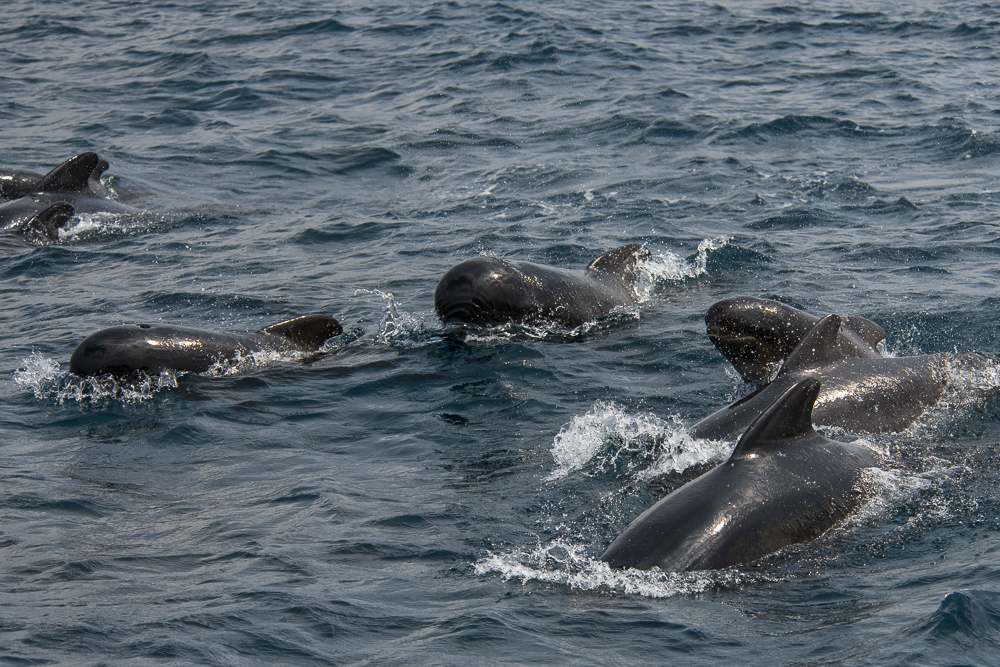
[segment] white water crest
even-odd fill
[[[607,563],[587,556],[584,547],[557,539],[530,551],[516,551],[505,554],[490,553],[475,563],[474,570],[477,575],[499,574],[504,580],[520,579],[524,586],[532,581],[565,585],[577,590],[636,595],[653,598],[664,598],[699,593],[717,586],[738,586],[746,583],[767,580],[759,575],[746,573],[735,570],[689,572],[667,572],[659,570],[613,569]]]
[[[556,467],[545,479],[549,481],[557,480],[587,467],[589,472],[601,472],[615,465],[619,459],[626,459],[625,466],[635,472],[635,478],[641,480],[651,479],[672,472],[682,472],[694,465],[723,461],[732,452],[732,444],[692,437],[681,420],[675,416],[664,420],[650,413],[632,414],[612,402],[599,402],[583,416],[576,416],[555,435],[551,451]]]

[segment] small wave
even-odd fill
[[[717,586],[736,586],[767,579],[759,575],[732,570],[675,573],[658,570],[613,569],[606,563],[587,556],[584,547],[558,539],[530,551],[516,551],[505,554],[490,553],[475,563],[474,570],[477,575],[499,574],[504,580],[520,579],[523,585],[533,581],[566,585],[573,589],[621,594],[639,595],[652,598],[663,598],[700,593]]]
[[[142,373],[127,379],[116,378],[110,375],[83,377],[61,370],[59,362],[36,353],[22,360],[23,367],[14,373],[14,379],[22,389],[33,392],[37,399],[53,399],[60,405],[68,401],[97,403],[106,400],[120,400],[126,404],[148,400],[161,390],[177,387],[177,379],[183,372],[164,371],[155,376]]]
[[[556,435],[551,450],[556,467],[544,480],[553,482],[588,466],[594,472],[599,473],[615,467],[622,460],[626,469],[642,468],[635,473],[636,480],[650,480],[674,472],[682,472],[693,466],[715,461],[720,462],[731,453],[732,446],[722,442],[693,438],[677,416],[665,421],[651,414],[630,414],[613,403],[600,402],[583,416],[577,416]]]

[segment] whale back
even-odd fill
[[[876,465],[875,457],[863,448],[826,439],[812,428],[810,414],[820,390],[820,382],[810,377],[786,390],[747,429],[729,460],[666,496],[633,521],[600,557],[612,567],[659,568],[670,571],[687,571],[725,568],[753,561],[790,545],[815,539],[848,516],[864,499],[859,487],[862,469]]]
[[[718,301],[709,308],[705,317],[707,332],[714,345],[730,362],[745,381],[760,385],[766,384],[820,318],[777,301],[746,296],[737,296]],[[845,348],[850,350],[849,355],[861,358],[882,358],[876,348],[885,337],[885,332],[878,324],[861,317],[843,318],[839,335]]]
[[[316,351],[326,340],[343,332],[342,327],[336,319],[327,315],[314,313],[271,325],[260,330],[259,333],[281,337],[286,339],[301,349],[308,351]]]

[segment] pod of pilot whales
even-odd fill
[[[830,314],[820,318],[776,301],[738,295],[712,304],[705,316],[709,339],[756,391],[695,423],[689,430],[693,437],[738,443],[728,460],[665,496],[633,521],[599,557],[612,567],[682,571],[720,569],[752,562],[792,544],[813,540],[841,522],[865,501],[863,470],[877,466],[876,457],[866,448],[829,439],[814,431],[814,425],[837,427],[860,434],[904,431],[943,396],[953,369],[976,370],[992,361],[981,354],[938,354],[888,358],[877,350],[886,333],[872,320]],[[631,244],[604,252],[584,269],[574,270],[488,257],[469,258],[446,272],[435,289],[434,306],[438,316],[449,329],[508,325],[576,327],[637,303],[636,283],[650,252],[643,244]],[[328,315],[310,314],[248,333],[229,333],[158,324],[123,325],[100,330],[83,340],[70,357],[70,372],[84,376],[110,374],[118,377],[174,371],[199,372],[258,353],[319,353],[326,340],[343,332],[340,323]],[[133,210],[115,201],[99,179],[109,164],[93,153],[81,153],[46,174],[0,168],[0,227],[22,235],[28,243],[50,243],[73,215],[80,212],[127,212]]]

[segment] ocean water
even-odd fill
[[[688,476],[728,456],[728,447],[691,439],[686,428],[747,390],[705,335],[704,313],[714,301],[740,293],[778,299],[812,312],[865,316],[885,327],[889,353],[997,352],[1000,292],[1000,7],[977,1],[887,3],[310,2],[13,2],[0,17],[0,165],[44,171],[75,153],[93,149],[112,164],[103,180],[136,215],[76,217],[55,245],[33,246],[6,232],[0,241],[0,665],[808,664],[991,665],[1000,653],[1000,366],[955,376],[946,400],[901,435],[829,434],[870,444],[885,464],[870,475],[871,500],[848,521],[816,540],[731,571],[682,574],[612,571],[595,559],[631,519]],[[433,287],[450,265],[482,253],[579,269],[606,249],[642,241],[653,251],[638,308],[571,330],[505,328],[452,341],[433,313]],[[307,312],[329,312],[345,325],[322,359],[249,359],[202,375],[170,373],[131,384],[69,375],[68,358],[82,338],[107,325],[159,322],[245,332]]]

